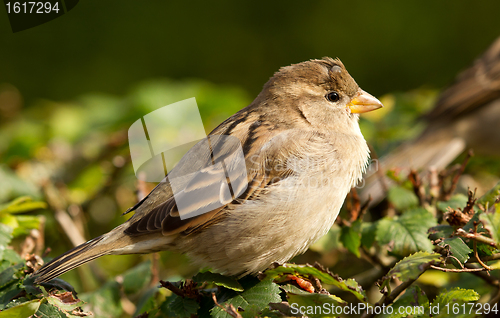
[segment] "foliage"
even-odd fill
[[[421,250],[429,252],[432,251],[432,243],[427,237],[427,232],[430,227],[436,225],[436,221],[430,212],[423,208],[417,208],[415,209],[410,209],[400,216],[390,217],[386,217],[379,221],[377,227],[376,238],[379,243],[389,245],[393,253],[403,256]]]
[[[13,238],[39,226],[39,222],[20,222],[11,214],[29,211],[47,207],[44,202],[32,202],[29,198],[21,197],[3,206],[0,211],[4,219],[9,216],[10,223],[0,223],[0,241],[1,261],[0,284],[0,317],[28,317],[33,315],[51,317],[79,317],[88,315],[79,309],[83,302],[74,298],[71,291],[57,291],[58,279],[45,286],[33,286],[33,280],[27,275],[34,271],[39,265],[40,258],[33,254],[26,254],[24,261],[9,245]],[[57,287],[48,293],[45,287]]]
[[[443,309],[446,304],[461,306],[487,305],[493,311],[499,286],[500,228],[499,184],[477,201],[473,192],[451,193],[457,169],[452,167],[442,172],[431,172],[443,177],[438,190],[417,178],[408,178],[397,171],[388,172],[397,185],[388,190],[388,200],[383,208],[368,211],[366,202],[359,202],[353,190],[333,229],[305,254],[294,259],[296,263],[276,264],[257,277],[228,277],[205,269],[198,273],[183,257],[169,252],[158,255],[108,257],[40,286],[34,285],[30,275],[47,260],[45,246],[53,248],[52,256],[71,248],[77,231],[83,237],[94,237],[123,221],[121,213],[136,202],[135,191],[146,192],[154,185],[136,182],[131,170],[125,131],[130,122],[161,105],[196,94],[203,118],[211,127],[249,100],[240,90],[229,87],[222,88],[198,81],[177,82],[156,81],[141,84],[123,98],[98,95],[83,96],[77,101],[64,103],[44,102],[37,111],[32,109],[15,123],[21,129],[8,125],[0,129],[0,153],[5,160],[0,168],[0,299],[0,317],[80,317],[92,313],[97,317],[277,317],[297,315],[296,308],[311,308],[327,304],[333,313],[355,303],[371,308],[392,308],[393,314],[363,312],[363,317],[445,317]],[[385,138],[396,144],[411,116],[406,114],[400,127],[395,123],[397,113],[390,113],[388,119],[375,118],[363,121],[363,129],[380,129]],[[420,314],[400,313],[407,306],[423,309]],[[210,112],[222,100],[229,107]],[[408,95],[398,94],[392,99],[408,101]],[[309,317],[320,317],[325,313],[306,312]],[[34,120],[44,113],[46,125]],[[375,139],[376,148],[389,147]],[[462,317],[472,316],[459,307]],[[428,101],[426,92],[420,98]],[[159,267],[160,259],[166,264]],[[385,128],[394,125],[391,131]]]

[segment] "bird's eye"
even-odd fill
[[[332,102],[336,102],[340,100],[340,97],[338,93],[336,92],[331,92],[329,93],[325,96],[328,101]]]

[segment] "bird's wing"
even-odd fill
[[[195,146],[186,154],[172,171],[169,176],[177,170],[177,175],[184,175],[178,172],[184,169],[198,172],[184,178],[175,188],[180,190],[176,191],[168,182],[162,182],[136,208],[136,212],[129,222],[130,226],[124,232],[129,235],[140,235],[160,231],[165,235],[181,233],[188,234],[195,230],[217,221],[223,216],[224,209],[230,204],[238,204],[245,200],[255,198],[260,192],[271,184],[278,182],[290,175],[291,171],[287,169],[275,168],[283,166],[278,162],[284,162],[291,152],[299,151],[298,141],[305,135],[291,129],[268,129],[265,122],[247,117],[236,125],[230,123],[239,122],[234,118],[224,127],[216,129],[213,133],[223,133],[236,138],[240,141],[244,153],[245,169],[236,169],[240,165],[236,156],[232,156],[228,148],[234,148],[234,143],[225,141],[211,144],[213,150],[211,158],[210,151],[201,150]],[[241,193],[238,197],[227,196],[221,191],[211,191],[221,188],[220,174],[224,172],[219,165],[209,164],[225,161],[225,168],[231,178],[226,179],[234,194]],[[196,215],[193,217],[181,219],[178,204],[184,197],[188,203],[182,210],[183,215]],[[206,211],[206,207],[214,207],[205,213],[197,214],[202,209]],[[247,177],[245,182],[241,182],[243,177]],[[243,191],[245,184],[247,188]]]
[[[458,75],[454,83],[441,94],[435,106],[426,117],[431,121],[436,120],[450,119],[464,115],[493,100],[500,97],[500,36],[487,50],[483,55],[476,60],[472,66]]]

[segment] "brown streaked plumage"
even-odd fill
[[[109,232],[58,257],[35,273],[37,282],[45,282],[97,257],[108,254],[144,253],[168,249],[188,254],[196,264],[212,267],[219,272],[232,275],[254,273],[265,269],[274,262],[284,262],[304,251],[331,227],[350,188],[359,180],[368,158],[368,148],[358,126],[358,113],[373,110],[382,106],[376,98],[361,90],[338,59],[326,58],[304,62],[281,68],[264,86],[263,90],[251,104],[229,118],[212,131],[210,136],[228,135],[237,138],[242,146],[246,165],[247,189],[236,199],[213,196],[197,197],[188,207],[194,212],[204,206],[220,205],[211,211],[182,221],[169,183],[161,183],[143,200],[129,210],[136,212],[128,221]],[[195,167],[204,167],[211,154],[198,149],[196,145],[186,154],[172,172]],[[188,195],[192,191],[215,184],[208,177],[215,172],[209,167],[201,169],[201,174],[207,178],[185,178],[182,189],[176,195]],[[214,142],[210,147],[219,149],[214,154],[216,162],[227,158],[230,146],[226,143]],[[245,176],[241,170],[236,179]]]

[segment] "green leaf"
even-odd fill
[[[479,243],[478,245],[477,243],[477,248],[478,254],[480,257],[485,256],[490,256],[496,253],[497,249],[495,247],[485,244]]]
[[[11,249],[6,249],[3,251],[3,255],[2,258],[7,261],[11,264],[16,264],[22,262],[23,260],[19,254],[13,250]]]
[[[12,299],[18,295],[23,291],[17,284],[15,284],[5,288],[4,287],[0,293],[0,310],[3,310]]]
[[[9,168],[4,165],[0,165],[0,202],[4,202],[9,199],[15,197],[22,195],[28,195],[36,197],[40,197],[40,189],[36,187],[33,183],[28,182],[22,179],[13,171]]]
[[[310,292],[303,290],[293,285],[289,284],[285,285],[281,285],[280,288],[286,292],[288,293],[299,294],[310,294]]]
[[[158,295],[158,291],[159,291],[157,287],[152,287],[142,294],[138,301],[136,303],[136,310],[134,314],[131,316],[135,317],[145,312],[150,312],[155,309],[159,307],[156,301],[156,296]]]
[[[68,316],[62,311],[53,305],[48,303],[42,303],[36,313],[36,317],[45,318],[67,318]]]
[[[14,229],[13,234],[14,237],[25,234],[28,234],[31,229],[35,229],[39,228],[40,220],[41,219],[37,216],[23,215],[19,215],[15,217],[17,221],[18,225],[18,227]]]
[[[70,312],[83,305],[85,303],[79,299],[75,299],[70,291],[58,294],[49,296],[46,298],[48,302],[52,305],[57,307],[58,308],[62,311],[68,311]]]
[[[239,311],[239,308],[243,309],[249,306],[248,302],[240,295],[238,295],[234,297],[221,304],[226,310],[229,305],[233,305],[235,309]],[[210,311],[211,317],[216,318],[231,318],[231,314],[230,316],[226,311],[221,308],[217,306],[214,306]]]
[[[9,244],[12,238],[12,234],[13,230],[12,228],[4,224],[0,223],[0,246],[5,247]]]
[[[151,278],[151,264],[150,260],[145,262],[141,263],[134,267],[126,271],[123,275],[123,286],[125,293],[130,294],[136,293],[148,284]]]
[[[463,265],[469,258],[469,255],[472,251],[464,241],[459,237],[455,237],[451,238],[447,238],[442,241],[437,245],[444,247],[448,245],[452,256],[456,257]]]
[[[19,286],[22,288],[28,293],[33,295],[37,295],[41,294],[46,295],[45,287],[38,285],[34,285],[34,281],[35,279],[33,276],[29,276],[25,278]]]
[[[231,304],[237,309],[240,307],[244,310],[245,316],[255,314],[257,314],[265,308],[271,303],[281,302],[280,290],[278,285],[269,280],[263,280],[240,294],[227,300],[219,305],[225,307]],[[211,311],[211,316],[219,318],[225,317],[229,318],[230,317],[221,307],[214,307]]]
[[[468,197],[466,195],[462,194],[456,194],[451,197],[448,201],[443,201],[437,202],[437,206],[439,210],[444,211],[446,211],[448,207],[455,209],[459,208],[463,209],[466,205],[468,201]]]
[[[399,186],[395,186],[390,188],[388,192],[388,200],[393,204],[396,209],[400,210],[404,210],[413,207],[417,206],[418,202],[418,199],[414,192],[405,188]]]
[[[0,224],[3,224],[15,230],[19,225],[17,221],[17,218],[12,215],[8,214],[4,214],[0,216]],[[13,235],[14,237],[14,232]]]
[[[462,318],[471,317],[475,317],[475,310],[472,310],[469,314],[470,305],[466,306],[466,310],[464,311],[461,305],[465,303],[468,303],[479,300],[479,294],[475,291],[471,289],[454,288],[454,289],[440,293],[433,301],[430,309],[433,317],[438,318],[446,318],[451,316]],[[454,313],[454,309],[456,310]]]
[[[308,265],[285,264],[274,269],[267,270],[265,279],[275,279],[282,276],[290,274],[294,275],[298,274],[304,276],[308,276],[310,275],[318,279],[323,283],[332,285],[344,291],[351,293],[362,302],[366,302],[366,294],[360,285],[352,278],[345,280],[325,269],[321,269]]]
[[[272,318],[282,318],[285,316],[280,311],[271,309],[269,308],[265,308],[261,313],[261,317]]]
[[[467,223],[467,224],[462,227],[464,231],[468,232],[476,227],[475,224],[477,224],[477,231],[478,233],[482,232],[486,232],[486,230],[484,228],[483,224],[480,220],[481,215],[486,214],[480,210],[479,210],[473,215]]]
[[[195,275],[192,279],[196,282],[201,283],[206,282],[216,284],[214,285],[220,286],[240,292],[244,290],[240,283],[234,278],[226,276],[220,274],[207,271],[208,272],[199,273]]]
[[[439,225],[432,227],[428,230],[430,240],[436,240],[441,239],[448,238],[454,233],[454,229],[452,226],[448,225]]]
[[[384,279],[396,278],[402,281],[405,281],[418,278],[424,270],[424,265],[431,263],[436,263],[440,261],[440,254],[436,253],[421,252],[417,252],[407,257],[406,257],[397,263],[386,275]]]
[[[10,227],[4,224],[0,223],[0,259],[4,259],[4,253],[13,236],[12,235],[13,229]]]
[[[427,297],[423,291],[419,287],[414,285],[407,289],[403,295],[393,304],[391,306],[393,309],[391,314],[387,313],[391,310],[386,310],[387,314],[382,314],[376,317],[383,318],[399,318],[406,317],[410,314],[413,317],[423,316],[429,307],[429,301]]]
[[[25,265],[23,264],[18,264],[11,266],[6,269],[0,273],[0,289],[4,288],[5,286],[9,285],[18,280],[15,276],[16,273],[18,273],[19,269],[23,267]]]
[[[27,318],[35,314],[37,311],[40,305],[40,300],[38,299],[33,299],[35,300],[28,301],[0,312],[0,318]]]
[[[271,302],[277,302],[281,299],[279,295],[280,291],[278,285],[270,281],[262,281],[257,284],[249,289],[245,290],[241,295],[251,304],[255,304],[260,305],[264,307]]]
[[[485,228],[490,232],[491,236],[496,243],[500,243],[500,209],[495,209],[497,210],[492,213],[482,213],[479,217],[479,218],[483,223]]]
[[[340,238],[341,241],[344,246],[345,247],[359,258],[360,254],[359,248],[361,245],[361,230],[360,232],[361,224],[361,220],[355,220],[350,227],[346,226],[342,227]]]
[[[287,293],[287,298],[291,308],[291,313],[294,315],[303,315],[309,317],[331,317],[335,315],[335,308],[340,306],[342,307],[348,303],[336,296],[323,294],[313,293],[301,294]],[[343,313],[342,308],[338,308],[337,312]]]
[[[378,222],[376,237],[377,241],[381,244],[389,244],[393,253],[400,255],[407,255],[421,250],[429,252],[433,251],[433,245],[426,235],[429,228],[436,225],[436,220],[432,214],[423,208],[417,208],[412,210],[407,211],[403,215],[392,218],[386,217]]]
[[[170,303],[169,307],[172,312],[175,313],[176,317],[183,318],[187,318],[192,316],[190,315],[194,315],[196,314],[199,307],[200,307],[198,302],[195,299],[179,297],[180,296],[175,296],[173,300]]]
[[[26,212],[38,209],[43,209],[47,208],[47,204],[45,202],[37,201],[32,201],[31,197],[23,196],[25,197],[20,197],[14,200],[7,204],[0,207],[0,214],[14,214],[19,213]]]
[[[376,235],[377,223],[367,222],[363,222],[361,228],[362,234],[361,239],[361,243],[364,247],[369,248],[372,246],[375,240]]]
[[[500,183],[499,181],[496,185],[480,198],[478,199],[477,203],[481,204],[485,207],[487,203],[490,208],[494,203],[495,201],[500,195]]]

